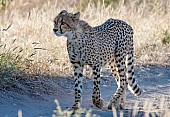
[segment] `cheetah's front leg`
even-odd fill
[[[97,65],[92,67],[93,71],[93,81],[94,79],[93,84],[93,90],[92,99],[93,103],[96,107],[101,108],[103,107],[103,101],[100,96],[100,67],[101,66]]]
[[[75,86],[75,90],[74,88],[75,92],[74,94],[75,96],[75,103],[72,108],[75,109],[79,109],[77,108],[81,106],[79,105],[81,102],[82,95],[81,97],[82,90],[82,86],[83,74],[83,66],[79,64],[73,64],[74,70],[74,74]]]

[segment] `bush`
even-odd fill
[[[162,41],[163,45],[169,44],[170,42],[170,33],[169,35],[168,30],[164,30],[162,34],[164,35],[162,36],[164,36]]]
[[[18,52],[20,53],[16,53],[16,50],[20,47],[14,47],[14,48],[10,50],[11,49],[6,49],[6,44],[2,45],[0,47],[1,50],[0,53],[0,72],[1,70],[0,76],[11,76],[12,73],[15,73],[19,71],[20,69],[20,65],[22,61],[21,59],[22,59],[20,55],[20,54],[22,50],[22,49]]]
[[[0,10],[5,11],[3,10],[7,10],[6,9],[9,5],[12,0],[0,0]]]

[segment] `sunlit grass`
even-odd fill
[[[5,12],[0,14],[0,26],[1,30],[0,35],[0,42],[2,46],[6,44],[6,48],[14,48],[18,46],[24,50],[22,57],[27,57],[33,54],[34,56],[31,57],[31,63],[33,64],[28,71],[42,74],[61,75],[68,75],[72,73],[71,66],[68,57],[66,47],[66,39],[62,37],[57,37],[52,33],[53,25],[53,19],[62,9],[66,9],[70,12],[77,12],[79,6],[75,3],[64,2],[54,1],[41,2],[41,0],[34,2],[30,2],[14,0]],[[110,18],[120,19],[125,21],[132,26],[134,30],[135,56],[136,60],[136,64],[152,64],[169,65],[169,38],[168,34],[162,34],[162,30],[168,30],[170,25],[169,18],[168,3],[162,6],[158,3],[149,3],[143,2],[139,3],[136,1],[131,1],[130,3],[126,3],[121,1],[114,7],[110,6],[106,7],[101,4],[103,3],[93,4],[95,2],[90,2],[86,3],[85,9],[81,13],[81,19],[86,20],[90,25],[95,26],[102,24],[105,21]],[[10,44],[12,40],[16,40],[15,44],[12,45]],[[166,43],[166,47],[162,45],[162,42]],[[23,66],[27,65],[23,63]],[[163,9],[165,7],[168,9]],[[37,7],[35,6],[37,3]]]

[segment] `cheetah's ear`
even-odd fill
[[[79,19],[80,15],[80,12],[78,12],[74,14],[74,18],[77,19]]]
[[[59,14],[59,15],[63,15],[67,14],[67,11],[66,10],[62,10]]]

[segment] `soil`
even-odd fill
[[[74,81],[72,77],[68,78],[64,77],[58,77],[54,78],[44,77],[46,78],[25,79],[23,78],[13,81],[13,85],[8,85],[9,83],[4,84],[0,86],[0,117],[18,117],[18,110],[22,110],[23,117],[51,117],[54,112],[52,111],[56,109],[55,99],[58,100],[62,109],[67,109],[65,108],[71,107],[74,101]],[[122,113],[126,116],[133,116],[134,110],[140,111],[135,116],[141,117],[145,115],[148,111],[149,108],[150,115],[161,116],[165,115],[165,109],[170,109],[170,67],[151,66],[147,67],[139,67],[139,66],[135,68],[135,77],[143,91],[141,96],[136,97],[129,91],[127,91],[126,108]],[[93,85],[93,81],[86,77],[83,82],[83,96],[82,107],[87,109],[91,108],[93,114],[96,114],[102,117],[112,117],[113,115],[112,111],[106,109],[108,103],[115,91],[116,91],[117,85],[114,79],[107,70],[103,71],[101,77],[101,95],[104,100],[104,109],[98,109],[92,105],[91,97]],[[137,104],[137,106],[133,105]],[[119,117],[119,110],[118,115]]]

